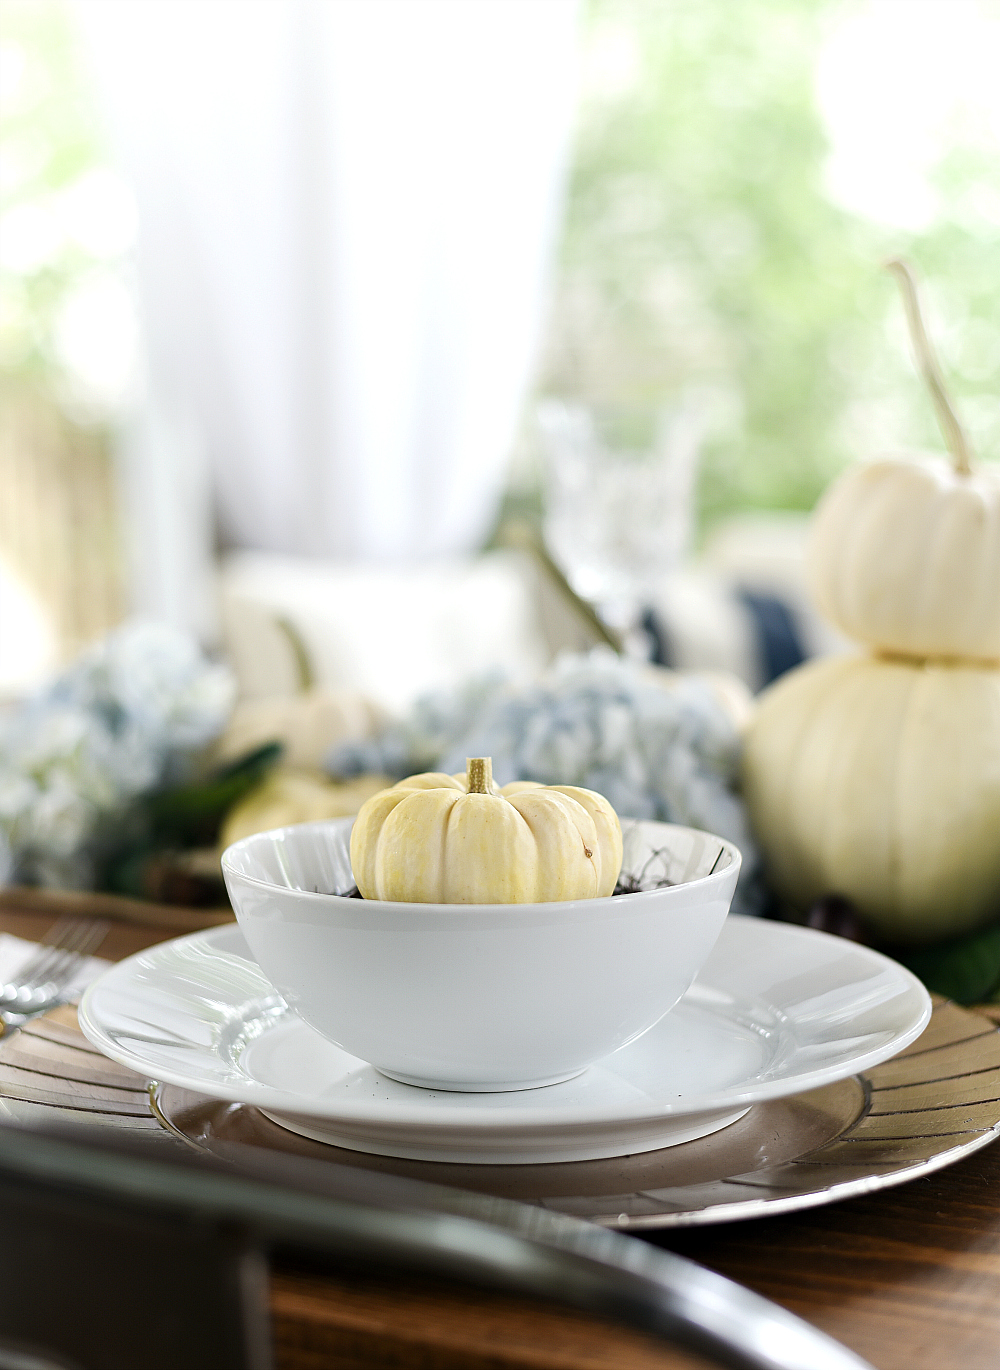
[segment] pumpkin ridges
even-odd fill
[[[840,559],[840,574],[837,580],[839,614],[835,621],[850,632],[852,625],[862,620],[869,628],[864,640],[884,643],[891,639],[893,647],[899,647],[899,634],[885,620],[900,617],[900,603],[906,620],[903,638],[912,632],[912,605],[921,598],[921,589],[908,581],[908,568],[916,562],[919,577],[926,575],[927,563],[922,551],[926,544],[932,511],[919,505],[917,487],[910,481],[905,497],[918,508],[909,510],[906,518],[893,517],[900,500],[900,484],[910,476],[906,466],[882,460],[871,467],[868,489],[855,497],[863,501],[860,515],[848,505],[848,515],[854,514]],[[894,555],[885,556],[885,526],[896,521]],[[877,580],[867,572],[873,564],[878,566]]]
[[[802,883],[810,884],[808,874],[799,878],[812,864],[811,854],[796,832],[794,820],[783,829],[780,815],[786,812],[794,815],[799,809],[788,797],[794,788],[799,770],[799,754],[805,740],[812,697],[810,684],[822,673],[823,663],[813,661],[784,676],[763,691],[758,699],[756,712],[744,739],[743,790],[756,835],[767,857],[772,880],[779,893],[794,900]],[[772,716],[782,719],[783,725],[776,738],[771,737],[770,724]],[[765,739],[767,755],[759,755],[761,739]]]
[[[920,842],[909,847],[899,883],[901,901],[907,909],[905,931],[926,927],[933,933],[937,916],[943,906],[962,928],[972,928],[983,921],[983,888],[993,887],[994,908],[1000,908],[1000,672],[957,664],[927,666],[921,674],[908,719],[909,734],[900,747],[900,818],[903,828],[922,833]],[[925,800],[927,769],[938,777],[932,814]],[[947,690],[951,706],[947,712],[940,709],[941,690]]]
[[[888,859],[888,874],[892,895],[882,916],[884,927],[895,928],[904,919],[908,905],[904,890],[909,854],[906,850],[906,802],[912,796],[905,771],[906,757],[916,754],[909,736],[919,715],[921,700],[920,681],[926,678],[926,665],[898,663],[873,663],[876,669],[882,668],[899,673],[891,679],[902,682],[904,694],[901,706],[897,706],[897,730],[894,742],[894,763],[889,808],[891,829]]]
[[[1000,671],[962,663],[890,662],[869,656],[816,660],[782,678],[764,693],[748,735],[745,756],[745,795],[775,891],[802,910],[822,894],[838,891],[854,901],[866,922],[886,938],[917,942],[971,930],[995,917],[1000,904]]]
[[[870,684],[858,671],[869,659],[851,657],[816,660],[783,678],[768,690],[747,739],[746,765],[747,797],[776,889],[802,909],[823,893],[834,891],[857,898],[859,883],[880,863],[872,858],[872,840],[880,833],[874,847],[882,853],[881,903],[890,895],[886,873],[891,837],[888,815],[874,795],[884,796],[885,777],[857,793],[857,778],[871,749],[870,736],[880,734],[879,713],[892,707],[877,696],[873,712]],[[845,716],[863,725],[846,744],[840,722]],[[865,851],[860,871],[856,856]]]
[[[902,631],[896,640],[920,644],[920,623],[935,612],[935,600],[941,597],[942,575],[938,559],[942,538],[942,525],[955,514],[954,490],[946,497],[937,471],[931,466],[930,471],[935,490],[920,489],[918,481],[914,481],[914,501],[923,499],[921,531],[916,548],[919,569],[917,582],[908,593],[905,585],[901,585],[893,603],[888,604],[890,616],[894,607],[899,615],[899,605],[904,606]],[[947,633],[954,630],[953,608],[954,604],[953,591],[949,585],[945,601],[949,609],[946,634],[941,640],[942,645],[950,645]],[[954,575],[954,566],[948,566],[946,575]],[[883,640],[892,645],[888,632]]]
[[[843,581],[853,589],[852,619],[860,612],[874,625],[870,635],[882,644],[894,637],[894,630],[888,620],[902,616],[905,620],[901,637],[908,637],[913,631],[914,607],[921,602],[928,573],[927,543],[932,531],[933,502],[920,500],[922,492],[907,467],[897,464],[879,463],[878,499],[868,494],[865,509],[864,539],[860,532],[856,535],[853,561],[845,559]],[[908,496],[913,506],[906,519],[895,518],[895,544],[891,558],[885,556],[885,528],[900,500],[899,485],[902,480],[909,480]],[[878,581],[865,574],[865,568],[874,563],[880,568]],[[908,569],[915,561],[919,579],[915,585],[909,583]]]
[[[891,766],[880,765],[886,755],[877,745],[898,724],[877,675],[874,683],[867,669],[856,670],[844,662],[836,687],[822,690],[809,726],[813,747],[803,751],[803,764],[809,768],[809,781],[800,810],[802,825],[816,821],[815,793],[818,777],[822,777],[825,811],[816,836],[819,881],[809,900],[828,889],[855,898],[860,883],[867,883],[869,902],[884,908],[893,898],[891,872],[894,853],[893,808],[883,800],[892,787]],[[844,729],[843,719],[852,719],[853,728]],[[858,786],[858,776],[867,777],[868,783]],[[831,758],[824,763],[823,751]]]
[[[534,859],[533,841],[529,827],[513,806],[488,794],[468,794],[459,798],[449,815],[444,851],[442,875],[438,886],[440,902],[465,904],[535,902],[537,895],[537,863]]]
[[[446,833],[452,811],[465,797],[459,790],[403,791],[402,801],[389,811],[379,829],[375,847],[375,893],[371,897],[392,901],[433,902],[435,889],[445,862]],[[406,886],[401,878],[405,862]],[[428,811],[434,816],[428,821]]]
[[[528,826],[538,850],[536,891],[533,897],[540,902],[571,898],[593,898],[600,892],[601,853],[596,825],[585,808],[567,795],[554,793],[547,788],[522,792],[512,797],[510,803]],[[572,889],[567,888],[567,874],[575,881]]]
[[[969,549],[981,545],[988,512],[984,491],[976,488],[973,477],[950,489],[946,500],[942,500],[926,553],[924,580],[926,590],[918,610],[912,616],[950,618],[951,643],[956,646],[974,639],[989,639],[988,623],[977,620],[977,601],[981,603],[987,596],[988,574],[970,564]],[[966,655],[958,650],[941,655]]]
[[[943,460],[887,458],[846,472],[821,499],[814,516],[807,561],[808,586],[821,612],[846,634],[871,646],[918,658],[952,656],[981,661],[1000,660],[1000,470],[983,464],[971,477],[957,477]]]
[[[380,832],[386,819],[393,809],[403,801],[406,793],[395,788],[379,792],[370,798],[362,807],[351,834],[350,851],[352,871],[360,893],[366,898],[378,897],[375,893],[378,883],[378,844],[363,841],[369,827]]]
[[[980,603],[979,614],[984,643],[990,642],[990,627],[994,629],[995,657],[1000,662],[1000,615],[995,604],[991,604],[990,586],[1000,585],[1000,481],[995,491],[986,490],[982,494],[984,513],[988,531],[984,536],[985,543],[991,550],[980,586],[979,597]],[[987,498],[992,493],[993,499]]]
[[[454,789],[465,793],[464,776],[452,775],[442,772],[425,772],[410,776],[396,783],[393,789],[406,790]]]
[[[567,796],[583,807],[594,824],[600,856],[600,871],[596,893],[599,898],[612,895],[620,871],[623,858],[623,843],[620,824],[612,807],[601,795],[581,787],[556,785],[547,788]]]

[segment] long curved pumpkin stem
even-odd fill
[[[945,384],[937,358],[925,329],[915,277],[911,267],[902,259],[894,258],[885,262],[885,268],[895,276],[900,287],[911,339],[919,370],[930,391],[939,423],[957,473],[965,475],[972,474],[971,445],[958,417]]]

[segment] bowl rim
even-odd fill
[[[509,915],[531,911],[552,915],[554,910],[596,910],[612,904],[620,911],[666,896],[677,890],[704,888],[738,878],[743,861],[741,849],[730,840],[710,831],[653,819],[624,818],[621,824],[648,824],[696,834],[717,841],[731,858],[725,866],[690,880],[631,893],[580,899],[523,903],[458,903],[368,900],[360,900],[341,894],[302,890],[247,874],[231,865],[230,854],[253,843],[278,838],[291,831],[339,828],[348,823],[353,826],[356,815],[285,825],[243,837],[223,851],[220,862],[224,875],[267,891],[275,891],[309,901],[336,907],[347,905],[355,912],[360,902],[376,910],[407,912],[414,916],[434,910],[436,914],[451,913],[466,919],[488,913],[495,917],[501,910]]]

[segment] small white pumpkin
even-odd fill
[[[817,607],[849,637],[885,651],[921,658],[946,657],[1000,663],[1000,466],[973,468],[970,444],[951,401],[923,322],[915,279],[906,263],[896,258],[886,264],[899,283],[918,367],[932,398],[951,459],[889,458],[845,472],[818,504],[811,535],[807,573]]]
[[[919,657],[947,657],[1000,662],[1000,467],[980,464],[975,472],[961,472],[943,458],[890,457],[848,470],[819,501],[812,525],[808,556],[809,584],[817,609],[849,637],[885,651]]]
[[[962,933],[988,922],[1000,913],[1000,670],[973,666],[891,661],[866,656],[817,660],[786,674],[762,694],[745,739],[743,783],[753,829],[763,851],[769,877],[778,894],[802,910],[822,895],[838,892],[854,902],[865,921],[889,941],[919,942]]]
[[[353,873],[361,894],[368,899],[469,904],[543,902],[608,896],[614,891],[623,858],[621,826],[612,807],[600,794],[579,787],[517,782],[500,789],[493,784],[490,758],[471,758],[465,776],[427,773],[410,777],[369,799],[362,807],[352,831],[350,851]]]

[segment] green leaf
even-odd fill
[[[1000,996],[1000,923],[954,940],[898,955],[898,959],[919,977],[928,988],[961,1004],[981,1003]]]
[[[187,846],[209,845],[214,842],[224,817],[230,808],[259,784],[280,758],[283,748],[281,742],[271,742],[259,747],[217,771],[203,782],[167,790],[149,798],[147,805],[153,845],[166,843]]]

